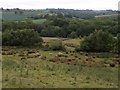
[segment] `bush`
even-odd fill
[[[50,42],[48,45],[49,49],[52,50],[56,50],[54,51],[59,50],[65,50],[64,46],[63,46],[62,42]]]
[[[77,36],[76,32],[72,31],[74,32],[71,32],[70,37],[73,38],[77,38]]]
[[[104,52],[109,51],[113,49],[114,49],[115,42],[115,38],[109,33],[108,32],[104,32],[101,30],[97,31],[97,29],[95,32],[91,34],[87,37],[86,36],[82,42],[81,41],[80,49],[83,51],[89,51],[100,52]]]
[[[14,30],[16,31],[12,30],[3,32],[2,37],[3,41],[2,39],[3,43],[3,45],[10,46],[31,46],[36,44],[41,45],[37,43],[41,43],[42,41],[42,40],[37,32],[31,29],[25,29],[23,30]]]

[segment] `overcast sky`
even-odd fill
[[[98,10],[102,10],[109,9],[118,10],[118,4],[119,0],[1,0],[0,3],[0,7],[7,8],[14,8],[29,9],[38,9],[53,8],[59,8],[74,9],[89,9]]]

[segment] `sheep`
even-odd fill
[[[35,58],[40,56],[40,54],[38,53],[34,53],[36,54],[28,54],[28,58]]]
[[[49,55],[52,55],[54,53],[49,53]]]
[[[25,57],[21,57],[21,60],[25,60],[26,58]]]
[[[33,54],[37,57],[41,55],[38,53]]]
[[[46,60],[46,56],[41,56],[38,58],[45,60]]]
[[[63,57],[64,55],[64,54],[60,52],[56,55],[59,57]]]

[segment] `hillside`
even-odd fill
[[[105,15],[110,15],[117,14],[117,11],[111,11],[103,10],[99,11],[87,10],[80,10],[66,9],[51,9],[37,10],[29,10],[15,9],[3,9],[2,12],[3,20],[23,20],[31,17],[42,18],[41,15],[43,15],[43,16],[47,14],[62,14],[66,17],[74,17],[84,19],[88,19],[96,17],[94,16]]]

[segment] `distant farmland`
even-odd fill
[[[16,20],[23,20],[28,18],[29,17],[38,16],[39,14],[45,12],[43,11],[44,12],[40,11],[35,10],[37,11],[31,11],[27,10],[27,11],[22,10],[23,13],[21,15],[18,10],[17,14],[15,14],[15,11],[4,11],[2,12],[2,16],[3,20],[13,21]]]

